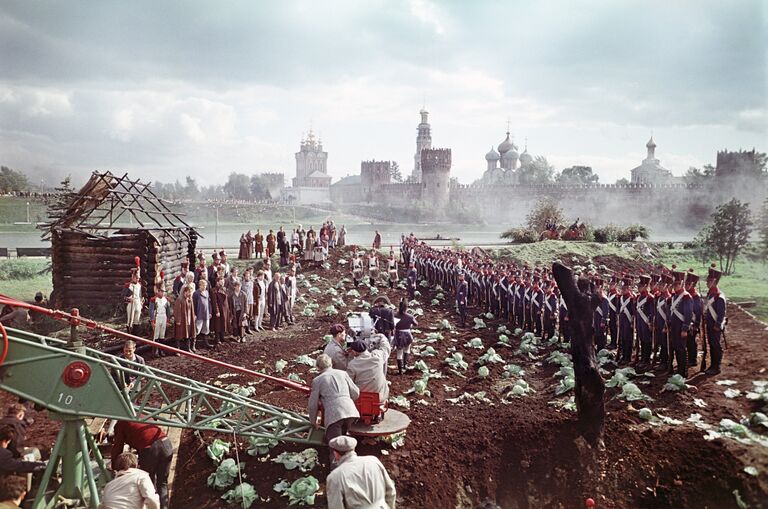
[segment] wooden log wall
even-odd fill
[[[140,260],[141,277],[145,290],[144,294],[148,301],[154,294],[154,286],[160,272],[164,272],[163,282],[167,291],[171,290],[174,278],[180,273],[182,261],[189,261],[193,267],[197,236],[194,231],[188,231],[189,239],[179,230],[165,231],[134,230],[130,232],[124,231],[107,238],[94,238],[78,232],[66,231],[55,231],[52,236],[53,294],[54,305],[66,309],[74,307],[117,307],[122,304],[120,297],[121,291],[130,279],[130,270],[136,266],[134,258],[138,256]]]

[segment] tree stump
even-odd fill
[[[571,349],[575,378],[575,402],[577,407],[578,425],[579,432],[589,444],[602,446],[602,439],[605,415],[604,400],[605,385],[598,368],[593,339],[593,314],[599,303],[599,298],[591,290],[587,280],[581,278],[577,287],[571,269],[556,262],[553,266],[553,274],[568,309],[568,315],[572,330]]]

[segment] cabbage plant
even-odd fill
[[[215,472],[210,474],[207,480],[207,486],[220,490],[223,490],[233,484],[233,483],[238,477],[242,468],[242,464],[239,468],[234,459],[228,458],[222,461],[218,466]]]
[[[259,497],[254,487],[248,483],[243,483],[226,492],[221,498],[223,500],[229,503],[233,503],[240,507],[248,509]]]

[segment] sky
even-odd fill
[[[204,184],[225,183],[228,173],[284,172],[288,180],[295,175],[295,158],[302,135],[312,127],[329,153],[328,170],[334,179],[359,172],[361,160],[396,160],[406,177],[412,171],[419,111],[424,105],[430,114],[434,147],[452,148],[452,175],[467,184],[483,175],[486,152],[504,139],[508,123],[516,144],[548,159],[558,170],[573,165],[591,165],[605,184],[627,177],[646,155],[645,144],[652,133],[662,165],[680,176],[690,167],[715,163],[717,150],[747,148],[768,151],[768,57],[768,2],[757,0],[712,1],[702,0],[461,1],[413,0],[147,1],[3,0],[0,4],[0,164],[27,172],[34,181],[59,179],[68,174],[81,182],[94,170],[126,171],[135,177],[168,183],[189,174]]]

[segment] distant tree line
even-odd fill
[[[261,201],[276,198],[271,195],[266,177],[262,175],[248,175],[232,171],[224,184],[216,184],[208,186],[200,186],[194,178],[187,176],[183,182],[177,180],[173,183],[154,182],[152,186],[155,193],[160,197],[171,200],[206,200],[225,199]]]
[[[17,171],[5,166],[0,166],[0,193],[19,192],[27,191],[29,188],[29,183],[27,177],[24,173]]]

